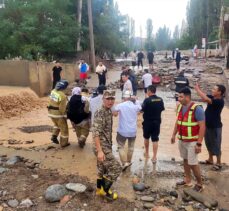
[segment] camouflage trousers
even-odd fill
[[[51,118],[52,122],[53,120],[54,125],[52,135],[54,136],[58,136],[60,132],[60,145],[63,147],[69,144],[68,143],[69,134],[67,120],[66,118]]]
[[[90,124],[89,120],[83,120],[81,123],[77,124],[73,123],[75,122],[70,122],[72,123],[72,127],[76,130],[75,131],[79,142],[80,141],[86,142],[86,140],[89,134]]]
[[[116,181],[116,180],[120,174],[122,170],[120,163],[116,160],[112,153],[112,151],[105,153],[105,160],[102,162],[101,162],[97,160],[97,165],[98,177],[100,178],[105,177],[111,181],[113,182]]]

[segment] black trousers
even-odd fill
[[[143,64],[142,60],[138,60],[137,63],[138,67],[141,65],[143,68]]]
[[[60,80],[54,79],[53,82],[52,89],[54,89],[56,85],[56,83]]]
[[[106,85],[106,78],[105,74],[100,75],[102,74],[98,74],[99,84],[100,85]]]
[[[176,65],[177,69],[180,69],[180,62],[177,62],[176,60]]]

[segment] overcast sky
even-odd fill
[[[189,0],[117,0],[121,14],[127,14],[135,20],[135,26],[136,36],[140,36],[140,25],[142,25],[143,36],[145,36],[146,22],[147,18],[151,18],[153,22],[153,34],[155,34],[159,27],[163,27],[165,24],[173,32],[176,25],[179,25],[180,28],[183,19],[187,20],[186,19],[186,7]]]

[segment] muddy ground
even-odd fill
[[[0,195],[0,211],[2,206],[6,210],[17,210],[6,205],[10,198],[20,201],[26,198],[30,198],[34,202],[35,206],[28,208],[28,210],[135,210],[143,210],[144,204],[139,198],[143,195],[155,195],[154,205],[158,205],[166,206],[172,210],[204,210],[204,206],[194,209],[196,202],[185,204],[181,199],[181,195],[183,189],[175,190],[175,182],[183,177],[183,170],[180,161],[178,149],[177,145],[170,145],[170,139],[175,118],[175,103],[173,97],[173,91],[169,90],[166,85],[158,88],[158,95],[162,97],[165,102],[166,109],[163,113],[159,148],[158,161],[156,165],[153,165],[150,160],[145,160],[143,154],[143,142],[141,126],[142,116],[139,114],[138,123],[138,129],[135,150],[133,158],[133,164],[129,170],[120,176],[119,180],[113,185],[122,198],[115,202],[111,203],[95,196],[96,164],[96,160],[92,150],[91,134],[89,137],[86,146],[83,150],[78,147],[74,132],[69,123],[70,137],[70,146],[64,149],[50,143],[52,123],[48,117],[46,107],[48,98],[39,98],[28,88],[0,87],[1,92],[0,97],[0,155],[4,155],[9,156],[18,155],[40,165],[32,169],[23,162],[11,167],[9,171],[0,174],[0,191],[4,189],[7,193],[4,197]],[[215,172],[211,170],[211,166],[201,166],[203,176],[205,179],[205,187],[204,194],[219,201],[219,208],[225,208],[229,209],[229,172],[227,164],[229,164],[229,142],[226,141],[229,139],[229,108],[225,107],[222,114],[222,119],[224,126],[222,148],[223,150],[222,159],[225,164],[221,172]],[[83,194],[77,194],[67,203],[62,206],[59,202],[52,204],[45,202],[43,197],[45,189],[51,184],[62,183],[80,182],[90,188]],[[222,74],[207,73],[205,70],[200,81],[205,89],[210,89],[212,83],[221,82],[225,81]],[[148,188],[144,193],[136,193],[132,187],[132,178],[137,176]],[[116,67],[108,72],[108,82],[113,82],[119,78],[120,68]],[[204,69],[208,64],[198,61],[198,63],[187,64],[187,68]],[[115,138],[118,119],[114,119],[113,141],[115,145],[113,149],[115,156],[118,157]],[[168,68],[174,68],[174,63],[165,64],[159,62],[155,65],[155,69]],[[89,82],[90,87],[96,87],[97,83],[97,76],[92,73],[92,78]],[[177,200],[171,197],[167,191],[178,191],[179,195],[179,199]],[[203,150],[199,157],[201,161],[207,158],[207,151],[204,145]],[[143,100],[144,96],[143,91],[139,90],[138,95],[139,99]],[[169,197],[175,202],[169,205],[164,198]],[[120,102],[120,91],[117,90],[117,102]],[[39,175],[36,180],[30,175]],[[214,64],[219,65],[217,60]]]

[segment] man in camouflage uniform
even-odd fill
[[[97,194],[102,195],[108,198],[113,200],[117,199],[117,193],[113,193],[110,189],[113,183],[117,178],[120,174],[122,169],[120,164],[115,158],[112,153],[112,132],[113,118],[111,108],[114,104],[115,98],[115,91],[105,90],[103,94],[103,107],[96,111],[94,118],[93,127],[92,134],[93,132],[93,139],[95,143],[95,150],[97,158],[98,179],[97,180]]]
[[[60,143],[61,147],[65,147],[69,145],[68,140],[69,135],[68,131],[67,118],[66,111],[67,97],[64,92],[68,85],[68,81],[64,80],[60,80],[56,85],[54,90],[51,92],[49,101],[48,110],[48,116],[50,117],[54,124],[51,140],[54,143],[59,144],[59,142],[57,138],[60,132]]]

